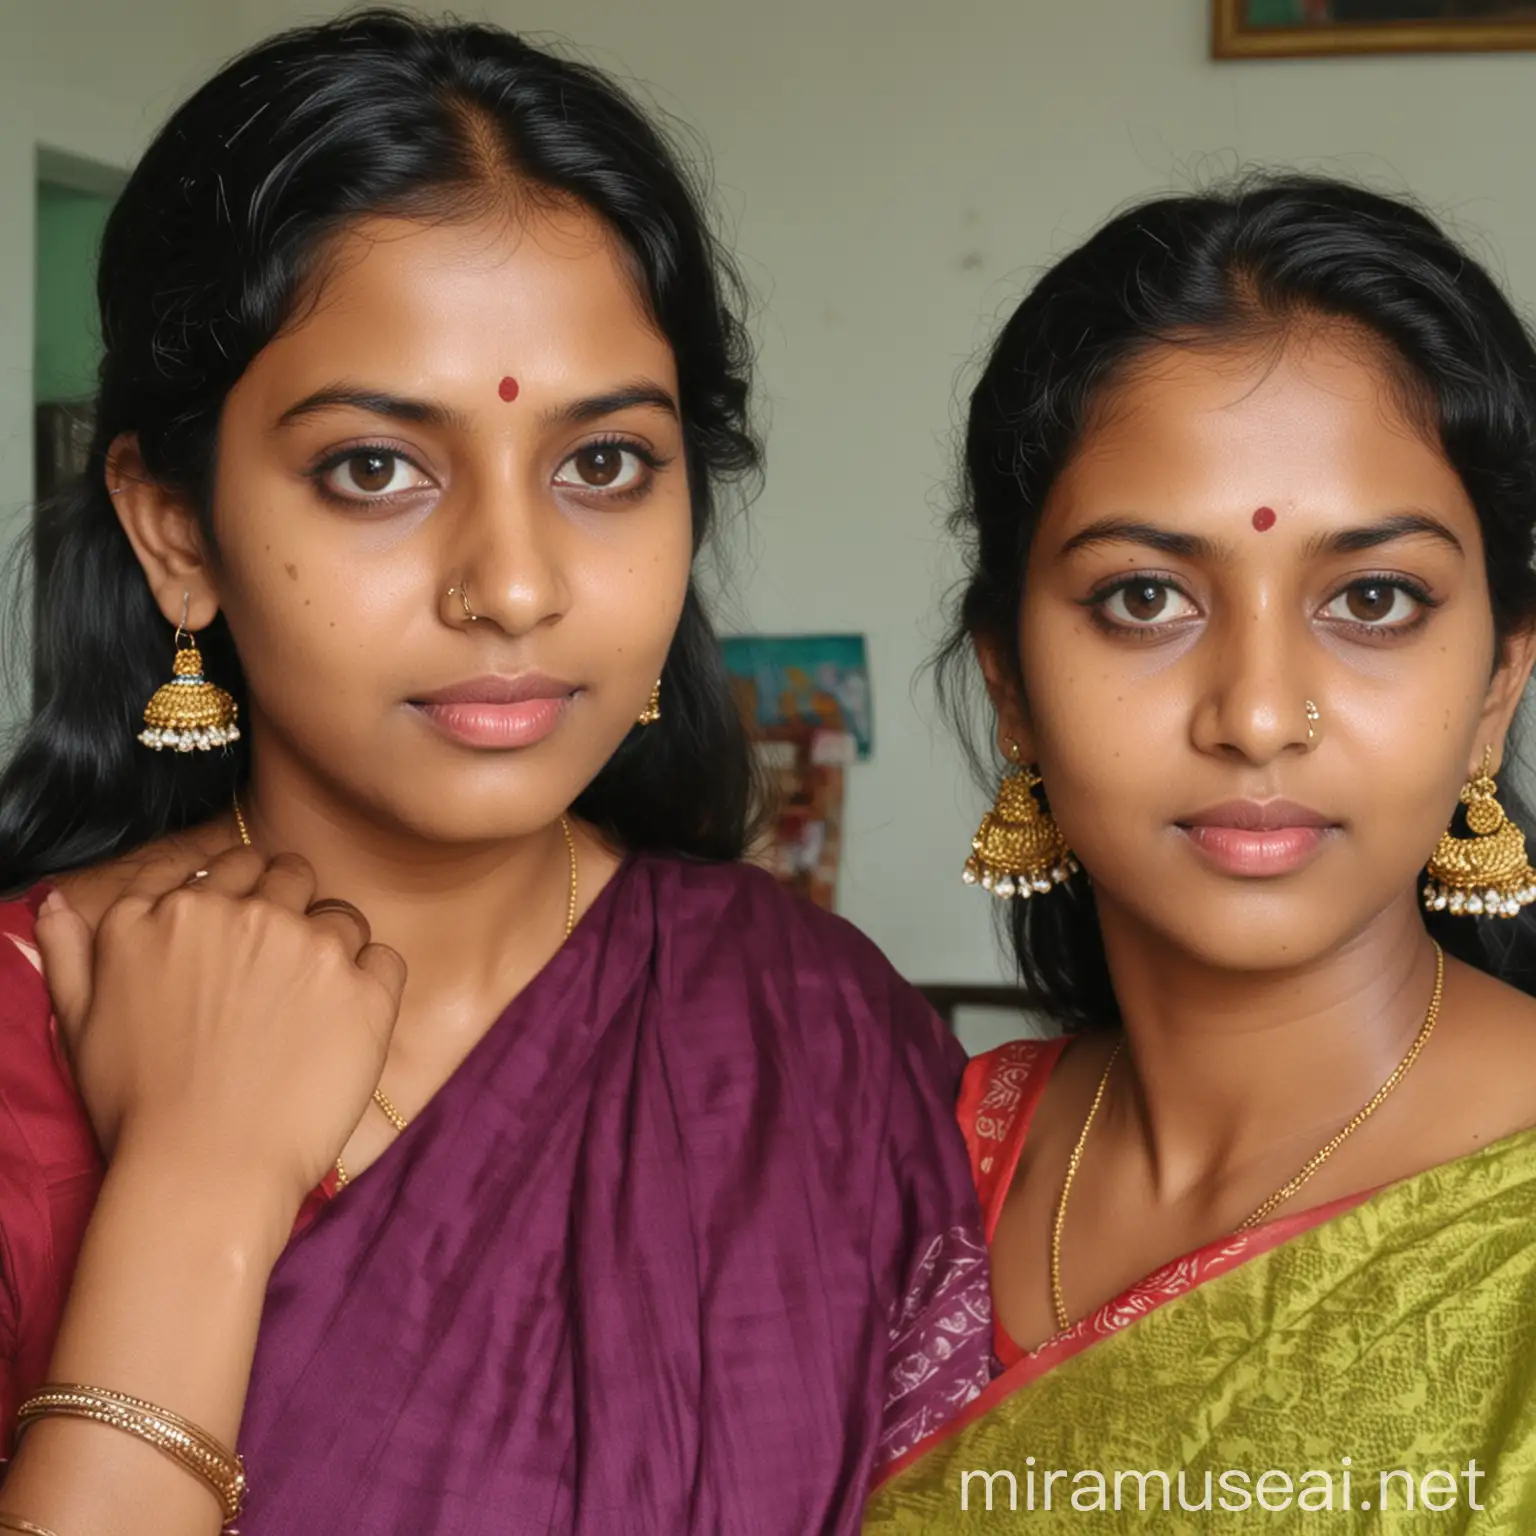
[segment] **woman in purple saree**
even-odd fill
[[[419,1530],[509,1536],[538,1532],[805,1532],[853,1529],[866,1467],[892,1459],[959,1408],[987,1378],[985,1263],[948,1155],[949,1080],[930,1017],[872,947],[744,872],[638,856],[617,874],[568,944],[518,998],[460,1071],[334,1212],[288,1250],[270,1287],[243,1435],[252,1467],[294,1468],[252,1491],[247,1529]]]
[[[495,31],[372,13],[275,39],[235,62],[178,111],[137,168],[105,234],[99,281],[105,349],[90,475],[58,511],[60,553],[44,584],[43,699],[0,787],[0,1049],[0,1456],[0,1529],[94,1536],[209,1536],[238,1511],[243,1536],[851,1533],[873,1472],[948,1420],[989,1378],[991,1319],[978,1213],[953,1109],[962,1053],[868,941],[739,862],[750,832],[751,762],[691,572],[724,480],[755,468],[742,337],[725,268],[668,145],[610,82]]]

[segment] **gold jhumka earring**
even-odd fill
[[[637,723],[643,727],[652,725],[658,722],[661,717],[660,706],[661,682],[658,678],[654,686],[648,701],[645,707],[637,718]]]
[[[1002,779],[993,808],[986,813],[972,842],[972,853],[965,863],[962,879],[966,885],[978,885],[1001,899],[1047,894],[1070,878],[1079,868],[1056,821],[1041,805],[1032,791],[1042,782],[1036,771],[1022,764],[1020,748],[1010,741],[1007,752],[1013,767]]]
[[[185,752],[222,748],[238,740],[241,734],[235,722],[239,708],[229,693],[204,679],[202,658],[192,636],[185,628],[190,595],[184,594],[182,621],[176,629],[173,680],[157,689],[143,712],[145,728],[137,737],[140,743],[155,750],[170,749]]]
[[[1462,915],[1513,917],[1536,899],[1536,873],[1528,862],[1524,833],[1508,818],[1496,799],[1496,784],[1491,772],[1493,748],[1487,746],[1480,771],[1467,782],[1459,796],[1472,837],[1461,839],[1448,830],[1441,837],[1427,866],[1423,900],[1426,909]]]

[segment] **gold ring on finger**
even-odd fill
[[[371,927],[363,913],[353,904],[341,898],[317,898],[306,907],[305,917],[314,917],[335,913],[351,918],[361,930],[365,944],[371,940]]]

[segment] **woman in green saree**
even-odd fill
[[[1010,773],[976,840],[966,877],[1004,899],[1028,998],[1063,1033],[1006,1046],[971,1063],[960,1108],[988,1226],[1000,1376],[960,1419],[900,1460],[869,1503],[867,1530],[894,1533],[1053,1526],[1080,1531],[1536,1531],[1536,981],[1535,886],[1507,777],[1497,778],[1536,650],[1536,347],[1489,274],[1415,208],[1331,181],[1291,178],[1145,204],[1117,218],[1047,274],[1004,327],[971,402],[962,524],[973,555],[946,678],[978,656]]]

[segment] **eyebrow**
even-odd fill
[[[1109,543],[1130,543],[1142,545],[1175,557],[1216,561],[1230,556],[1231,547],[1200,535],[1182,533],[1147,522],[1115,517],[1097,520],[1064,542],[1059,554],[1064,557],[1081,549]]]
[[[660,410],[676,420],[680,420],[680,410],[672,394],[660,385],[647,380],[636,380],[608,393],[583,398],[551,409],[540,417],[543,426],[578,425],[634,408],[649,407]]]
[[[1442,521],[1425,512],[1406,510],[1385,517],[1374,523],[1317,537],[1309,545],[1308,554],[1342,554],[1366,551],[1398,540],[1419,537],[1430,537],[1446,544],[1460,554],[1466,553],[1459,539]]]
[[[340,382],[321,388],[288,407],[277,420],[279,430],[325,411],[344,408],[418,425],[466,430],[469,424],[466,414],[442,402],[398,396],[388,392]],[[580,398],[549,409],[538,418],[543,427],[577,425],[639,407],[652,407],[680,421],[680,411],[672,394],[657,383],[639,379],[603,394]]]
[[[336,409],[347,408],[398,421],[437,427],[464,428],[468,422],[462,413],[441,402],[397,396],[386,392],[342,383],[323,387],[287,408],[278,419],[277,428],[285,428],[309,417]]]
[[[1230,559],[1235,551],[1232,544],[1138,520],[1112,517],[1096,521],[1066,540],[1059,553],[1062,558],[1081,549],[1109,543],[1136,543],[1172,557],[1216,563]],[[1442,521],[1425,512],[1409,510],[1394,513],[1368,524],[1317,535],[1307,544],[1306,557],[1358,553],[1408,538],[1429,537],[1444,543],[1460,554],[1466,553],[1459,539]]]

